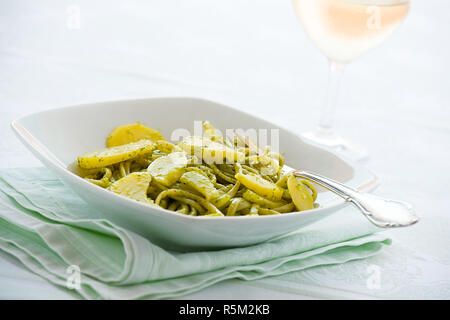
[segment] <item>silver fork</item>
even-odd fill
[[[323,176],[301,170],[293,170],[292,174],[296,176],[313,182],[338,195],[346,201],[351,203],[358,208],[367,219],[376,226],[385,228],[406,227],[416,223],[420,220],[416,215],[412,206],[408,203],[401,201],[384,198],[367,193],[360,192],[343,184]],[[289,167],[284,166],[283,169],[291,171]]]
[[[378,227],[387,228],[406,227],[416,223],[420,220],[416,215],[412,206],[408,203],[402,201],[387,199],[367,193],[361,192],[329,178],[313,173],[300,170],[296,170],[286,165],[281,169],[285,172],[290,172],[296,176],[315,183],[336,194],[359,209],[362,214],[372,223]],[[248,139],[240,134],[235,130],[235,135],[257,154],[261,154],[261,150]]]

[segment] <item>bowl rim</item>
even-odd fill
[[[247,115],[254,118],[259,121],[269,123],[299,138],[305,143],[321,149],[324,149],[338,158],[353,168],[359,170],[363,170],[371,176],[371,180],[355,188],[357,191],[373,191],[380,183],[380,179],[369,169],[364,166],[344,157],[329,149],[323,147],[301,136],[290,129],[266,120],[261,117],[228,105],[218,102],[203,98],[188,96],[179,96],[169,97],[157,97],[113,100],[99,101],[48,109],[25,115],[16,119],[11,121],[10,125],[16,135],[23,144],[39,159],[41,157],[50,164],[54,169],[76,181],[94,192],[99,192],[107,197],[112,197],[117,201],[123,201],[130,206],[136,206],[142,210],[151,208],[159,215],[164,215],[167,219],[167,213],[176,218],[199,221],[203,220],[224,221],[230,221],[248,219],[268,220],[273,219],[287,219],[295,215],[306,215],[317,214],[325,209],[338,210],[348,203],[348,202],[340,198],[330,201],[326,207],[318,207],[313,209],[302,211],[297,211],[275,215],[245,216],[192,216],[165,209],[156,205],[146,204],[109,191],[87,181],[70,170],[44,145],[25,128],[22,124],[24,120],[54,111],[61,111],[100,104],[117,103],[143,102],[150,100],[195,100],[214,104],[227,109]]]

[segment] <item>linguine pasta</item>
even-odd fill
[[[106,148],[80,155],[78,161],[80,176],[102,188],[137,201],[182,214],[196,216],[250,216],[273,215],[312,209],[317,196],[317,191],[311,183],[295,177],[290,173],[282,174],[283,160],[282,155],[270,149],[270,145],[255,149],[254,144],[246,139],[237,139],[230,140],[222,138],[208,121],[203,121],[204,136],[190,136],[175,144],[168,141],[157,131],[139,123],[121,126],[114,129],[107,139]]]

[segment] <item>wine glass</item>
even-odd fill
[[[333,123],[339,85],[347,63],[355,59],[366,52],[382,43],[400,24],[405,18],[409,10],[409,0],[292,0],[297,15],[306,33],[316,45],[327,57],[329,61],[329,77],[327,90],[319,124],[315,130],[303,134],[303,136],[322,145],[332,148],[345,156],[354,160],[360,160],[366,158],[368,154],[366,149],[335,134],[333,128]]]

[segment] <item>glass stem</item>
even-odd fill
[[[337,103],[338,93],[341,80],[345,69],[345,65],[331,60],[329,60],[329,75],[327,89],[325,97],[325,101],[322,110],[320,121],[318,127],[318,131],[323,134],[328,135],[333,135],[333,124],[335,115],[335,111]]]

